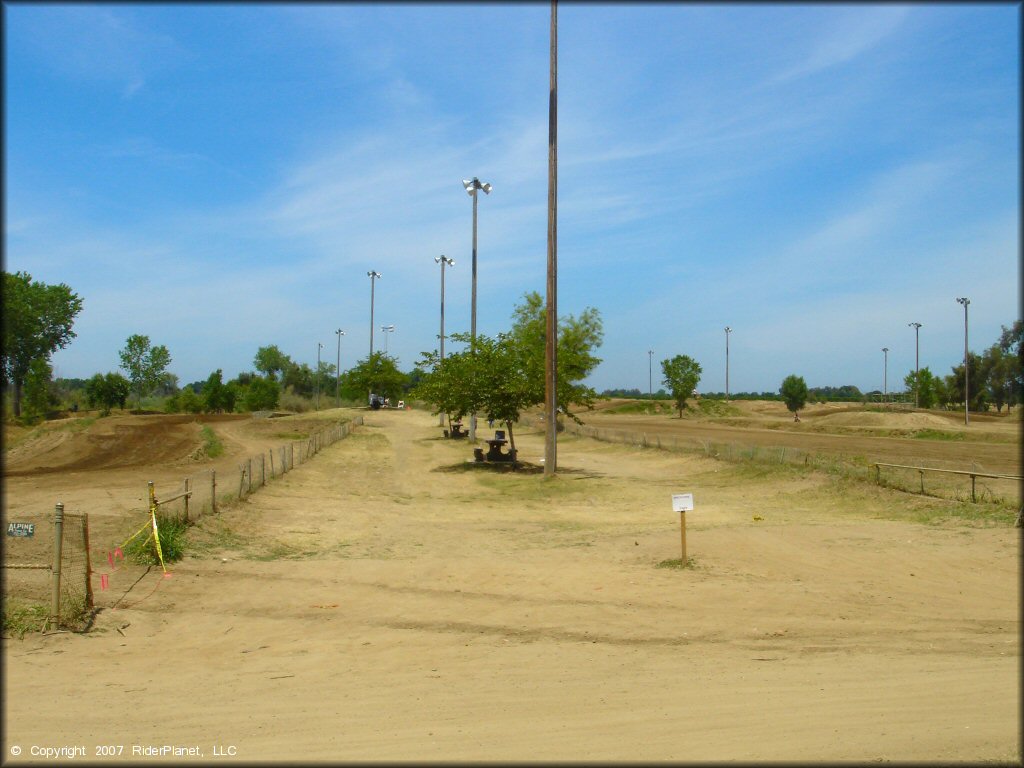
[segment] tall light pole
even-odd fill
[[[648,350],[649,360],[649,399],[653,401],[653,373],[652,375],[653,367],[653,350]]]
[[[471,293],[471,347],[475,352],[476,326],[477,285],[477,191],[482,190],[485,194],[489,194],[492,188],[490,183],[482,182],[475,176],[472,180],[463,180],[464,187],[473,200],[472,231],[472,275],[471,280],[472,284]],[[476,413],[470,415],[470,426],[469,439],[475,442]]]
[[[887,401],[887,354],[890,349],[886,347],[882,349],[884,356],[884,366],[883,389],[883,402]]]
[[[317,365],[317,374],[316,397],[316,410],[319,410],[320,395],[321,361],[321,355],[320,353],[323,347],[322,343],[318,342]]]
[[[385,333],[385,357],[387,357],[388,341],[389,335],[395,331],[395,327],[392,323],[391,325],[385,325],[381,326],[381,331]]]
[[[545,416],[546,420],[544,478],[553,478],[557,468],[557,339],[558,334],[557,297],[557,1],[552,0],[550,19],[549,112],[548,169],[548,216],[547,247],[545,370]]]
[[[336,395],[337,407],[340,407],[340,353],[341,337],[346,333],[340,328],[335,331],[337,338],[337,350],[336,373],[337,378],[336,381]]]
[[[727,326],[724,329],[726,336],[726,370],[725,389],[726,401],[729,401],[729,335],[732,329]]]
[[[375,279],[380,278],[381,274],[375,271],[368,271],[367,275],[371,280],[371,295],[370,318],[370,356],[372,359],[373,351],[374,312],[374,283]]]
[[[444,358],[444,342],[445,338],[444,323],[445,274],[445,267],[454,265],[454,260],[442,254],[440,257],[434,257],[434,262],[441,264],[441,292],[440,315],[440,360],[443,365]],[[443,427],[445,415],[443,412],[439,414],[439,425]]]
[[[915,408],[919,408],[919,330],[922,324],[917,322],[908,323],[908,327],[913,327],[915,330]]]
[[[965,324],[964,341],[964,375],[965,419],[965,426],[969,424],[969,397],[968,384],[969,378],[968,361],[968,306],[970,302],[969,298],[963,297],[955,300],[964,306],[964,320]]]

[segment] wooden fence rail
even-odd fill
[[[877,462],[873,464],[876,470],[876,482],[881,483],[881,467],[887,467],[914,470],[920,472],[921,493],[924,493],[924,472],[931,472],[971,476],[972,502],[976,502],[976,478],[980,477],[993,479],[1024,480],[1023,476],[980,472],[972,470],[954,470]]]

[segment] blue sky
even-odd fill
[[[169,348],[181,383],[249,370],[258,347],[274,343],[298,362],[335,361],[339,327],[343,370],[369,353],[370,270],[376,270],[374,346],[385,346],[381,325],[394,324],[386,345],[405,371],[438,342],[441,253],[457,261],[446,273],[446,332],[469,331],[472,204],[460,180],[476,176],[494,186],[478,203],[478,332],[505,331],[523,294],[546,286],[549,4],[67,5],[6,3],[4,10],[5,160],[4,269],[70,285],[85,300],[72,344],[52,357],[57,376],[80,377],[118,369],[118,352],[135,332]],[[700,391],[725,390],[725,326],[730,326],[730,391],[776,391],[785,375],[798,373],[812,386],[853,384],[865,391],[882,388],[888,346],[888,388],[894,391],[914,364],[914,322],[920,322],[920,364],[944,375],[962,358],[964,316],[956,296],[970,296],[970,347],[980,352],[1020,315],[1020,5],[565,4],[559,7],[558,218],[559,313],[566,316],[595,306],[604,318],[603,361],[588,382],[596,388],[648,388],[648,350],[653,350],[655,390],[660,359],[687,353],[703,365]]]

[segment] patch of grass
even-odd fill
[[[739,408],[724,400],[702,398],[696,401],[699,412],[703,415],[717,417],[742,416],[743,412]]]
[[[697,565],[697,560],[693,557],[688,557],[685,566],[682,562],[682,558],[678,558],[665,560],[658,562],[655,567],[661,569],[681,570],[685,568],[695,568]]]
[[[201,436],[204,442],[203,447],[203,451],[208,458],[216,458],[220,456],[224,453],[224,447],[218,436],[208,425],[204,425],[201,430]]]
[[[162,518],[157,516],[157,525],[160,541],[160,547],[164,563],[175,562],[183,558],[187,545],[186,531],[188,526],[185,522],[175,517]],[[143,565],[157,565],[161,562],[157,552],[155,539],[151,536],[147,537],[141,534],[126,545],[124,549],[125,556],[134,562]]]
[[[192,556],[197,556],[225,550],[241,550],[247,545],[247,539],[235,531],[221,517],[203,517],[197,525],[189,529],[188,536],[189,551]]]
[[[33,604],[13,603],[9,600],[5,600],[3,604],[3,632],[5,636],[15,636],[20,639],[30,632],[40,632],[44,630],[48,619],[48,606],[40,604]]]
[[[942,440],[945,441],[961,441],[965,439],[964,433],[960,432],[952,432],[936,429],[928,428],[919,430],[912,435],[914,439]]]

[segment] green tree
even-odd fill
[[[243,401],[247,409],[251,411],[272,410],[278,406],[280,395],[280,387],[278,383],[270,378],[254,377],[249,383],[244,395]]]
[[[30,365],[24,386],[23,409],[23,418],[35,422],[43,419],[50,410],[60,403],[52,381],[52,371],[51,367],[45,358],[36,358]]]
[[[191,386],[186,386],[170,397],[169,397],[164,407],[168,413],[186,413],[197,414],[203,411],[203,401]]]
[[[131,384],[125,377],[115,372],[104,374],[98,373],[88,380],[85,387],[87,399],[92,407],[101,409],[101,415],[105,416],[109,414],[113,407],[117,404],[123,410],[131,390]]]
[[[76,335],[71,329],[75,318],[82,309],[82,301],[66,284],[50,285],[33,280],[26,272],[4,273],[2,311],[3,327],[2,372],[4,381],[13,386],[13,414],[20,418],[22,390],[33,361],[39,359],[48,361],[53,352],[66,346]]]
[[[294,364],[286,353],[285,355],[275,344],[259,348],[254,359],[254,365],[257,371],[261,372],[271,381],[277,381],[277,374],[282,373]]]
[[[1002,330],[998,344],[1006,359],[1005,363],[1009,392],[1008,403],[1024,401],[1024,321],[1016,320],[1010,328],[1001,325]]]
[[[670,390],[681,418],[688,398],[692,397],[700,378],[702,370],[700,364],[688,356],[684,355],[677,355],[672,358],[661,361],[661,365],[663,376],[663,382]]]
[[[904,384],[907,391],[913,393],[916,389],[918,407],[927,409],[935,407],[937,401],[936,392],[936,378],[929,368],[925,367],[918,370],[915,377],[915,371],[910,371],[904,379]]]
[[[570,315],[559,318],[556,351],[557,383],[556,401],[566,415],[578,422],[578,418],[571,409],[582,407],[590,410],[598,393],[582,383],[602,360],[593,354],[603,341],[603,326],[598,309],[587,308],[577,317]],[[545,403],[546,337],[546,305],[538,292],[527,292],[513,311],[513,323],[506,340],[516,347],[515,353],[520,357],[519,365],[535,404]]]
[[[973,352],[969,352],[967,358],[969,371],[967,393],[970,402],[967,409],[975,411],[984,411],[988,409],[989,395],[986,385],[986,377],[987,371],[982,357]],[[964,367],[963,363],[952,367],[952,385],[950,393],[954,402],[963,405],[965,400],[964,393]]]
[[[395,359],[376,351],[373,355],[358,361],[356,365],[348,371],[345,377],[347,381],[347,389],[356,393],[358,398],[365,398],[371,393],[396,400],[404,395],[407,378],[397,367]]]
[[[203,402],[204,410],[209,413],[233,412],[238,392],[237,386],[232,383],[224,384],[223,379],[222,369],[218,369],[210,374],[200,394]]]
[[[437,352],[424,353],[423,364],[430,369],[421,379],[413,395],[437,406],[433,413],[446,413],[450,419],[461,418],[471,413],[477,413],[488,419],[504,423],[507,429],[511,451],[516,451],[514,427],[524,409],[537,404],[538,392],[527,370],[531,361],[519,342],[510,335],[500,334],[495,338],[477,334],[476,345],[446,356],[442,365]],[[454,341],[471,344],[473,338],[464,332],[451,335]]]
[[[141,399],[152,392],[160,385],[171,359],[169,351],[163,345],[152,347],[148,336],[135,334],[127,338],[126,347],[120,351],[121,369],[125,370],[131,383],[136,396],[136,408],[141,410]]]
[[[788,410],[794,413],[794,420],[799,421],[798,411],[803,408],[806,403],[808,396],[808,388],[803,378],[795,375],[790,375],[783,381],[779,391],[785,403]]]

